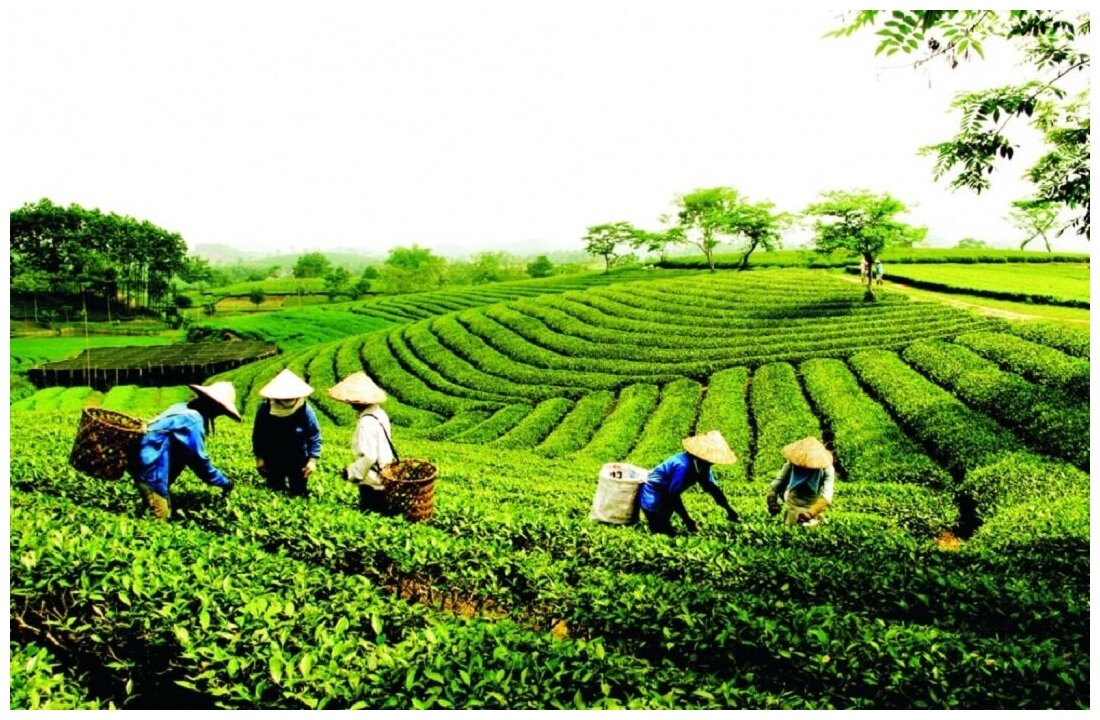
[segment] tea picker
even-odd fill
[[[773,480],[766,495],[766,502],[769,512],[774,516],[784,511],[784,522],[788,525],[798,524],[808,526],[817,524],[833,498],[835,481],[835,472],[832,455],[818,439],[810,436],[783,447],[784,464]],[[781,498],[784,506],[780,507]]]
[[[350,444],[355,460],[344,468],[344,478],[358,487],[360,509],[387,515],[402,515],[409,521],[427,520],[431,515],[434,507],[434,484],[437,472],[435,466],[424,460],[400,460],[392,441],[392,430],[388,414],[379,406],[388,399],[386,394],[365,372],[352,373],[329,390],[328,394],[332,399],[349,404],[360,415]]]
[[[233,483],[214,466],[206,451],[205,442],[207,431],[213,434],[215,418],[226,415],[240,422],[241,416],[236,408],[236,392],[232,383],[222,381],[208,386],[196,385],[187,386],[197,394],[190,402],[173,405],[149,422],[130,458],[128,469],[134,480],[143,502],[157,519],[167,519],[171,513],[170,484],[188,467],[202,480],[229,493]]]
[[[270,489],[302,497],[307,496],[307,480],[316,468],[322,446],[321,433],[315,412],[306,400],[314,389],[289,369],[284,369],[258,392],[264,399],[257,408],[252,433],[252,443],[257,469]]]
[[[686,437],[683,441],[683,452],[674,454],[656,467],[639,483],[634,466],[617,464],[607,465],[618,490],[598,490],[590,518],[614,522],[633,522],[637,517],[638,510],[645,515],[650,531],[672,536],[672,515],[678,514],[689,532],[696,532],[702,526],[688,514],[681,497],[686,490],[697,484],[724,510],[730,522],[736,522],[740,519],[714,478],[712,465],[730,465],[737,462],[737,458],[720,432],[713,430],[705,434]],[[615,507],[632,487],[636,488],[637,504],[631,518],[620,508]]]

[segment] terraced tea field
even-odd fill
[[[175,521],[159,525],[135,514],[136,492],[125,482],[93,481],[64,465],[82,403],[92,401],[150,417],[180,392],[118,387],[105,394],[43,391],[12,409],[12,707],[243,708],[1083,708],[1090,704],[1088,334],[1052,325],[1009,324],[888,293],[867,305],[849,282],[818,271],[772,270],[746,273],[649,273],[606,284],[524,294],[450,293],[393,308],[390,326],[301,349],[227,373],[245,404],[245,423],[219,422],[210,454],[240,486],[226,502],[186,474],[174,487]],[[742,521],[731,525],[703,492],[684,496],[702,531],[672,538],[587,521],[599,466],[615,459],[650,467],[677,450],[684,435],[720,428],[741,461],[715,473]],[[340,472],[355,416],[322,391],[362,368],[390,393],[396,443],[403,456],[429,459],[439,467],[435,517],[418,525],[358,512]],[[254,474],[249,440],[257,389],[286,365],[312,383],[326,443],[309,500],[272,495]],[[835,449],[839,482],[828,524],[787,529],[766,513],[762,496],[786,443],[812,432]]]

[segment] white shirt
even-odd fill
[[[383,486],[377,471],[373,469],[376,465],[380,468],[392,463],[395,459],[387,437],[391,432],[390,421],[387,414],[377,405],[369,405],[360,415],[352,439],[351,448],[357,459],[346,468],[349,480],[357,484],[363,484],[381,490]]]

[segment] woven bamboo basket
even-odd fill
[[[143,421],[119,412],[97,407],[85,407],[82,413],[81,420],[69,459],[70,464],[78,470],[97,478],[114,480],[120,478],[125,471],[130,454],[145,431],[146,425]]]
[[[437,468],[427,460],[407,459],[390,464],[381,470],[380,475],[383,485],[383,493],[390,513],[404,516],[409,522],[418,522],[430,519],[434,511],[434,486],[437,475]]]

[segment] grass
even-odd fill
[[[893,248],[883,252],[883,259],[889,273],[891,265],[931,264],[1027,264],[1027,268],[1062,263],[1086,264],[1090,261],[1087,253],[1049,253],[1038,251],[1027,251],[995,249],[921,248]],[[820,254],[809,248],[779,250],[770,252],[756,251],[750,257],[749,267],[841,267],[858,265],[858,257],[846,253]],[[694,254],[685,256],[669,257],[656,264],[667,268],[707,267],[702,255]],[[738,266],[741,254],[729,252],[728,246],[720,246],[713,255],[716,267],[730,268]]]
[[[915,299],[932,300],[963,307],[988,314],[1018,316],[1016,319],[1042,319],[1062,323],[1076,327],[1083,327],[1087,329],[1090,325],[1090,309],[1005,301],[961,293],[944,293],[901,286],[887,281],[886,284],[892,291],[905,293]]]
[[[1089,301],[1090,268],[1088,264],[1053,263],[1047,264],[1007,264],[978,264],[896,265],[886,268],[887,274],[902,281],[911,280],[938,283],[963,290],[1006,292],[1049,297],[1061,300]]]

